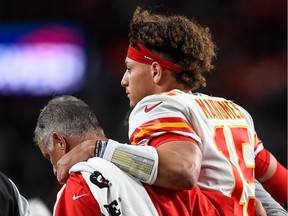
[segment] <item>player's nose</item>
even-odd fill
[[[126,72],[125,72],[122,78],[121,82],[121,86],[124,87],[128,86],[128,78],[126,74],[128,73]]]

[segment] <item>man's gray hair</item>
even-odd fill
[[[34,133],[34,141],[36,145],[39,140],[50,149],[53,149],[52,137],[52,133],[56,131],[73,138],[77,141],[82,142],[88,139],[92,135],[104,136],[104,133],[93,111],[86,103],[79,99],[73,96],[65,95],[56,97],[50,100],[46,106],[42,109],[38,118],[36,126]]]

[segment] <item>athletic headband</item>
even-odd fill
[[[156,61],[164,68],[177,72],[181,72],[182,70],[180,67],[173,63],[167,60],[156,55],[146,48],[145,48],[143,44],[137,43],[137,46],[139,49],[140,50],[136,49],[130,45],[129,44],[127,55],[127,57],[135,61],[146,64],[151,64],[155,61]]]

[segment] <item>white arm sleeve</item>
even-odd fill
[[[109,139],[103,158],[113,163],[122,170],[127,173],[135,177],[141,181],[151,185],[154,183],[157,177],[158,167],[158,156],[157,152],[155,148],[151,146],[140,146],[124,144],[120,144],[119,142]]]

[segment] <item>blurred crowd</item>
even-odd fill
[[[218,57],[215,63],[216,67],[207,77],[207,88],[198,90],[211,95],[221,96],[233,100],[246,108],[253,116],[258,135],[263,141],[266,147],[283,165],[287,165],[287,2],[283,0],[252,1],[238,0],[226,1],[214,0],[170,1],[145,0],[141,1],[115,0],[108,1],[98,0],[28,1],[0,0],[0,23],[14,22],[49,21],[70,21],[80,26],[85,34],[87,57],[86,80],[82,87],[73,93],[93,107],[108,137],[124,142],[128,142],[127,127],[123,124],[129,105],[125,93],[120,84],[121,77],[125,70],[124,61],[126,56],[128,41],[127,35],[128,29],[128,23],[136,6],[141,6],[146,9],[154,9],[164,12],[182,14],[195,19],[202,25],[206,25],[210,28],[218,47]],[[10,177],[16,184],[23,195],[28,198],[38,197],[45,202],[51,211],[56,197],[56,193],[60,187],[55,178],[50,163],[43,158],[38,148],[33,144],[33,131],[40,110],[53,95],[35,97],[27,95],[6,95],[0,97],[0,170]]]

